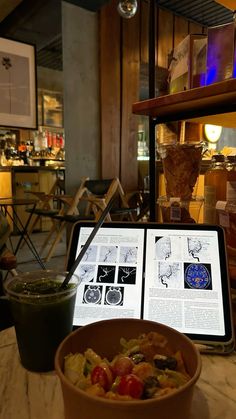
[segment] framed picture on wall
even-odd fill
[[[63,104],[62,95],[61,93],[53,92],[47,92],[45,91],[42,96],[43,121],[43,126],[59,127],[59,128],[63,127]]]
[[[36,82],[36,68],[35,47],[32,45],[4,38],[0,38],[0,122],[0,126],[6,126],[36,129],[37,127],[37,105]]]

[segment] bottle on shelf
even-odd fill
[[[39,131],[35,131],[34,134],[34,149],[35,153],[39,153],[41,149],[41,145]]]
[[[46,133],[43,129],[42,133],[41,144],[41,149],[45,151],[48,147],[47,136],[46,137]]]
[[[50,150],[52,147],[52,132],[49,130],[47,130],[47,146]]]
[[[0,162],[0,166],[7,166],[7,161],[4,150],[2,149],[1,148]]]
[[[57,147],[57,136],[56,132],[53,132],[52,135],[52,146],[55,150]]]
[[[35,148],[31,154],[32,159],[35,161],[37,160],[41,164],[48,160],[57,160],[57,154],[61,151],[63,151],[60,156],[60,160],[65,160],[64,153],[64,133],[57,130],[52,130],[48,127],[40,126],[38,131],[34,131],[33,136],[34,134],[34,139],[33,143]]]
[[[61,133],[60,136],[60,148],[63,149],[64,149],[65,143],[64,138],[64,134]]]
[[[230,201],[218,201],[216,205],[218,215],[219,223],[224,229],[225,233],[227,248],[234,249],[234,257],[235,259],[236,245],[236,202]]]
[[[225,157],[221,154],[216,155],[212,156],[211,164],[209,168],[206,172],[204,178],[204,223],[214,224],[217,222],[217,218],[216,205],[217,201],[226,201],[226,188],[227,178],[228,172],[225,166]]]
[[[226,194],[226,201],[229,202],[235,202],[236,204],[236,155],[232,155],[227,157],[227,162],[226,166],[227,172]]]
[[[18,146],[18,151],[17,153],[19,158],[23,164],[27,164],[28,163],[27,156],[27,150],[26,143],[23,141],[22,140]]]

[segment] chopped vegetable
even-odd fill
[[[98,365],[102,362],[102,358],[97,354],[90,348],[89,348],[85,351],[84,355],[87,360],[94,366]]]
[[[95,366],[92,371],[91,374],[91,380],[92,384],[98,384],[106,391],[108,391],[112,385],[113,379],[112,373],[110,368],[105,362],[101,362],[100,364]]]
[[[81,354],[79,353],[75,353],[77,354],[69,354],[65,357],[64,366],[64,372],[66,377],[74,384],[75,384],[80,380],[84,378],[84,370],[86,361],[85,357]]]
[[[144,389],[143,394],[144,398],[153,398],[154,395],[157,389],[160,385],[159,386],[159,382],[156,376],[150,376],[145,379],[144,382]]]
[[[141,379],[140,379],[134,374],[129,374],[121,377],[120,381],[118,385],[117,392],[121,395],[128,395],[135,399],[140,399],[143,393],[144,385]]]
[[[186,383],[190,379],[185,367],[181,351],[174,352],[166,338],[158,333],[152,332],[147,334],[143,334],[136,339],[127,340],[121,337],[121,352],[117,354],[110,360],[103,358],[92,349],[88,348],[84,353],[68,354],[65,358],[64,369],[65,375],[71,382],[91,395],[99,397],[103,397],[114,400],[135,400],[140,399],[158,398],[170,393]]]
[[[113,371],[116,376],[122,376],[131,373],[132,370],[134,366],[132,359],[126,356],[120,355],[122,356],[117,357],[112,364]]]
[[[139,353],[136,353],[132,355],[131,358],[135,365],[136,364],[137,364],[141,362],[145,361],[145,358],[143,354]]]
[[[159,355],[159,354],[154,356],[154,363],[157,368],[164,370],[166,369],[175,370],[177,366],[177,362],[176,358],[172,357],[167,357],[163,355]]]

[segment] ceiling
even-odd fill
[[[62,47],[61,24],[61,0],[23,0],[1,21],[0,30],[0,36],[7,37],[16,40],[36,45],[37,57],[37,65],[47,67],[53,69],[62,70]],[[2,1],[0,0],[0,11]]]
[[[20,41],[36,45],[37,57],[37,65],[58,70],[63,70],[62,53],[61,14],[61,0],[0,0],[0,36],[7,37]],[[233,12],[212,0],[155,0],[158,6],[167,9],[192,21],[200,24],[204,26],[210,26],[227,23],[233,20]],[[95,12],[111,0],[63,0],[69,3],[82,7]],[[149,1],[147,0],[138,0],[141,1]]]
[[[228,23],[232,21],[233,17],[233,12],[212,0],[178,0],[180,1],[172,0],[156,0],[156,3],[161,7],[170,10],[174,13],[182,16],[186,18],[191,21],[193,21],[207,27],[212,26]]]

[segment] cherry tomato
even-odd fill
[[[144,385],[142,381],[136,375],[132,374],[128,374],[121,377],[117,389],[118,394],[123,395],[128,395],[136,399],[140,399],[143,393],[144,387]]]
[[[97,384],[97,383],[106,391],[108,391],[110,388],[113,381],[113,377],[112,372],[109,366],[104,362],[105,363],[100,363],[100,364],[94,367],[91,373],[91,380],[92,384]]]
[[[120,356],[122,357],[117,358],[113,366],[113,371],[115,376],[121,376],[126,375],[131,373],[134,366],[134,364],[132,360],[128,357],[124,356]]]

